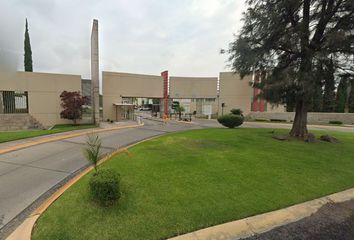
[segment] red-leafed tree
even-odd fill
[[[60,96],[62,102],[61,105],[62,106],[64,110],[60,113],[61,118],[73,120],[74,124],[77,124],[77,120],[82,118],[83,106],[84,105],[89,103],[89,101],[88,97],[82,96],[79,91],[70,92],[66,91],[63,91]]]

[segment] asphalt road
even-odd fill
[[[7,235],[33,210],[53,191],[62,183],[88,164],[87,160],[83,157],[82,150],[85,144],[85,136],[63,140],[39,145],[5,154],[0,155],[0,240]],[[125,146],[144,139],[170,132],[199,128],[199,126],[190,124],[181,124],[173,123],[165,124],[156,121],[144,120],[145,126],[140,128],[124,129],[101,133],[99,135],[102,140],[102,153],[108,153]]]

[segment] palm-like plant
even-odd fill
[[[96,175],[98,171],[97,169],[97,165],[101,154],[101,148],[102,144],[101,140],[98,135],[93,134],[89,134],[88,136],[87,134],[86,147],[83,151],[85,157],[93,166],[95,170]]]
[[[179,120],[182,120],[181,115],[183,114],[181,113],[185,111],[185,110],[183,106],[177,106],[175,110],[178,114],[179,118]]]

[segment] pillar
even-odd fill
[[[99,124],[100,117],[99,108],[99,52],[98,31],[98,20],[94,18],[93,22],[91,36],[91,100],[93,123],[97,125]]]
[[[165,118],[169,116],[168,109],[168,71],[165,71],[161,73],[161,75],[163,79],[163,104],[164,112],[163,117]]]

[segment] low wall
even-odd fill
[[[15,114],[0,114],[0,131],[9,131],[22,130],[43,128],[43,126],[35,119],[29,114],[25,113],[20,113]]]
[[[344,123],[345,124],[354,124],[354,113],[323,113],[312,112],[308,113],[308,122],[311,123],[329,123],[329,121],[340,121]],[[248,120],[265,119],[279,119],[289,121],[287,122],[293,121],[295,114],[294,112],[273,112],[275,113],[269,112],[252,112],[247,115]]]

